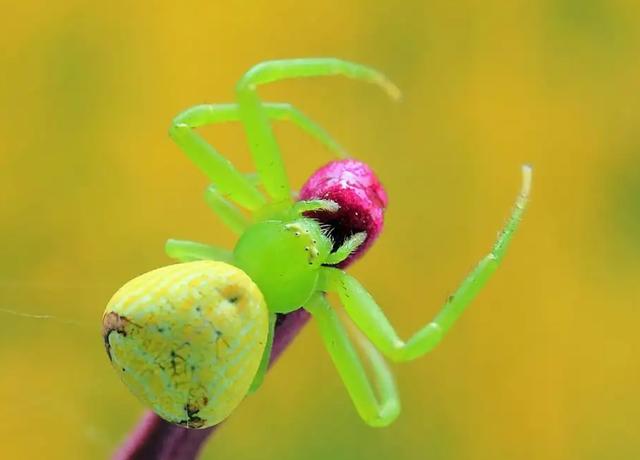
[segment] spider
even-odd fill
[[[205,192],[207,202],[239,239],[232,251],[190,241],[168,240],[165,251],[183,263],[155,269],[126,283],[110,300],[103,317],[103,339],[112,364],[130,390],[164,419],[193,429],[215,425],[227,417],[245,396],[260,387],[269,359],[276,315],[304,308],[314,317],[323,341],[360,417],[371,426],[388,426],[400,413],[400,402],[393,378],[382,355],[394,362],[413,360],[429,352],[439,343],[499,265],[522,216],[530,190],[531,168],[524,165],[522,185],[513,210],[491,251],[464,280],[435,317],[406,341],[400,338],[376,301],[356,279],[335,266],[346,260],[368,238],[365,232],[353,234],[336,244],[326,228],[308,214],[337,212],[340,206],[331,200],[316,199],[294,202],[279,149],[270,126],[270,118],[291,120],[342,156],[345,151],[323,130],[289,104],[262,103],[257,94],[258,86],[279,80],[306,77],[341,75],[377,84],[395,99],[400,92],[384,75],[366,66],[333,58],[309,58],[263,62],[251,68],[239,81],[236,88],[237,104],[199,105],[182,112],[174,120],[169,135],[214,184]],[[203,125],[238,120],[244,125],[259,182],[243,174],[193,130]],[[362,334],[360,357],[333,307],[326,298],[326,294],[336,292],[348,316]],[[369,362],[371,377],[366,373],[363,359]],[[233,202],[249,211],[249,219]]]

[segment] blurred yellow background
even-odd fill
[[[294,103],[325,127],[357,157],[373,165],[391,196],[384,233],[370,253],[351,270],[372,292],[404,337],[433,315],[464,275],[487,251],[508,214],[520,183],[519,165],[529,161],[535,167],[532,203],[502,267],[439,349],[425,359],[395,367],[404,404],[402,416],[389,429],[370,429],[359,420],[311,323],[269,375],[261,392],[246,400],[205,450],[204,459],[625,459],[640,458],[640,333],[640,41],[640,3],[631,0],[411,1],[113,2],[27,0],[3,3],[0,24],[0,357],[0,457],[5,458],[89,459],[109,456],[144,410],[108,365],[99,331],[102,311],[112,292],[133,276],[168,262],[162,243],[171,236],[232,246],[234,239],[201,200],[206,180],[169,139],[166,131],[174,114],[196,103],[231,101],[236,80],[250,65],[271,58],[336,55],[383,69],[404,91],[404,101],[395,105],[373,86],[341,79],[291,81],[263,89],[264,99]],[[276,127],[292,183],[297,187],[332,155],[292,126]],[[208,138],[245,171],[251,170],[244,134],[238,125],[204,130]],[[56,316],[52,319],[23,318],[5,311]]]

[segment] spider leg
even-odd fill
[[[288,121],[293,123],[309,135],[319,141],[330,151],[339,157],[344,158],[348,156],[348,152],[337,142],[320,126],[291,104],[285,103],[273,103],[265,102],[262,106],[268,118],[280,121]],[[211,124],[241,121],[239,108],[238,104],[202,104],[187,109],[174,118],[174,123],[184,123],[193,129]]]
[[[234,199],[249,210],[254,211],[262,207],[265,203],[264,197],[258,192],[255,182],[235,169],[227,159],[211,146],[198,134],[192,130],[205,125],[241,120],[238,104],[206,104],[192,107],[184,111],[174,118],[170,131],[170,135],[174,140],[207,176],[215,185],[220,196],[227,196]],[[266,103],[263,110],[269,118],[291,121],[296,124],[307,133],[316,138],[328,148],[340,157],[346,157],[346,151],[323,129],[290,104],[280,103]]]
[[[293,206],[293,212],[297,214],[302,214],[309,211],[321,211],[335,212],[339,210],[339,205],[335,201],[322,199],[314,199],[310,200],[305,200],[296,202]]]
[[[165,244],[165,251],[168,256],[182,262],[186,262],[200,260],[215,260],[223,262],[231,263],[233,257],[230,251],[201,243],[184,240],[169,239]]]
[[[387,426],[400,414],[400,403],[392,374],[383,358],[369,341],[361,337],[361,347],[370,365],[373,376],[374,385],[370,382],[364,367],[339,318],[327,301],[322,293],[317,293],[305,308],[311,313],[319,327],[321,337],[358,412],[365,422],[372,426]]]
[[[273,343],[276,318],[276,314],[269,314],[269,330],[267,338],[267,341],[259,367],[248,391],[250,394],[258,390],[262,384],[269,365]]]
[[[326,265],[334,265],[338,264],[346,259],[366,240],[367,234],[366,232],[360,232],[352,235],[344,241],[342,245],[329,255],[324,263]]]
[[[276,202],[291,202],[290,187],[278,145],[270,125],[266,111],[257,93],[257,86],[285,79],[319,76],[341,75],[370,82],[379,85],[395,98],[400,96],[399,90],[381,73],[365,66],[333,58],[309,58],[305,59],[278,60],[263,62],[251,68],[239,81],[236,87],[237,100],[240,107],[240,115],[244,125],[253,159],[268,195]]]
[[[383,312],[371,296],[357,280],[338,269],[326,267],[322,268],[322,286],[326,291],[337,292],[348,314],[354,322],[364,333],[386,356],[395,361],[405,361],[417,358],[433,349],[441,340],[488,280],[501,262],[509,242],[518,225],[527,203],[531,180],[531,168],[526,165],[523,169],[523,178],[522,189],[509,220],[499,236],[491,251],[464,280],[433,320],[422,328],[405,342],[398,335]]]
[[[233,232],[239,235],[242,234],[249,224],[248,220],[236,206],[222,195],[214,185],[211,185],[206,189],[204,197],[207,204]]]
[[[265,203],[265,199],[262,195],[246,176],[239,172],[230,162],[208,143],[186,123],[174,120],[169,131],[170,136],[195,164],[199,167],[224,195],[233,199],[249,210],[254,211],[262,207]]]

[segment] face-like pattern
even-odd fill
[[[221,262],[201,261],[168,266],[143,274],[124,285],[110,300],[103,317],[103,332],[106,349],[113,366],[134,395],[166,420],[192,428],[201,428],[213,425],[224,419],[244,398],[259,366],[267,338],[268,326],[268,312],[261,292],[246,274],[237,268]]]

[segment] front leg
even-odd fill
[[[367,239],[367,232],[360,232],[352,235],[343,242],[342,245],[329,255],[324,263],[326,265],[337,265],[345,260]]]
[[[214,260],[228,263],[232,263],[233,256],[230,251],[201,243],[185,240],[168,239],[165,245],[165,251],[168,256],[182,262],[188,262],[200,260]]]
[[[260,364],[253,381],[249,389],[250,394],[258,390],[262,384],[266,373],[268,369],[270,361],[273,344],[275,330],[276,314],[270,313],[269,316],[269,329],[266,344]]]
[[[531,168],[526,165],[523,169],[523,180],[522,189],[510,218],[493,247],[491,253],[484,258],[461,284],[434,319],[423,327],[406,342],[401,339],[383,312],[372,297],[356,279],[337,269],[329,268],[322,268],[322,282],[324,290],[338,293],[347,313],[355,323],[365,334],[386,356],[395,361],[405,361],[417,358],[430,351],[437,345],[492,275],[503,258],[509,242],[519,223],[527,202],[530,189],[531,175]]]
[[[214,185],[210,185],[205,192],[205,202],[234,233],[241,235],[249,224],[248,220],[236,206],[222,195]]]
[[[341,145],[330,136],[328,132],[291,104],[285,103],[276,103],[264,102],[262,106],[268,118],[274,120],[291,122],[324,145],[327,149],[341,158],[347,157],[348,153]],[[188,125],[193,129],[208,125],[221,123],[241,121],[239,108],[238,104],[204,104],[194,106],[182,112],[174,118],[174,123],[180,123]]]
[[[304,213],[312,211],[319,211],[336,212],[340,209],[339,205],[335,201],[322,199],[313,199],[311,200],[305,200],[296,202],[293,206],[293,212],[296,214],[301,215]]]
[[[217,188],[225,195],[251,211],[255,211],[263,207],[266,202],[264,197],[245,175],[239,172],[231,163],[187,124],[180,121],[174,121],[169,130],[170,136],[185,153],[206,175]]]
[[[307,58],[303,59],[279,60],[263,62],[251,68],[239,81],[236,88],[237,100],[240,107],[240,114],[243,122],[255,165],[268,194],[276,202],[291,202],[290,188],[281,155],[264,107],[257,93],[257,86],[285,79],[320,76],[341,75],[379,85],[394,98],[399,98],[401,92],[382,73],[365,66],[333,58]]]
[[[393,422],[400,413],[400,403],[392,374],[384,360],[370,342],[361,336],[361,348],[369,362],[373,377],[374,385],[370,382],[364,367],[344,328],[335,312],[328,303],[322,293],[317,293],[304,308],[309,311],[315,319],[325,346],[359,414],[367,424],[376,427],[386,426]]]

